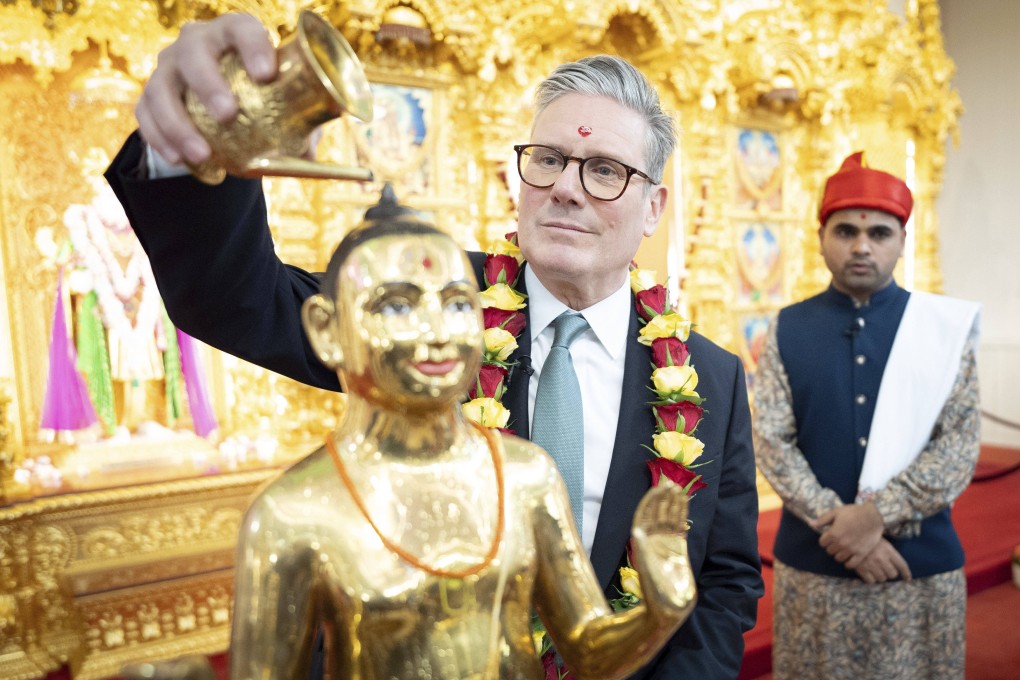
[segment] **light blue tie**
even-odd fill
[[[581,532],[583,515],[584,468],[584,433],[582,403],[579,385],[572,363],[569,346],[582,332],[589,328],[588,322],[579,314],[564,312],[552,322],[555,331],[553,344],[542,368],[535,402],[531,441],[541,446],[553,457],[566,484],[577,529]]]

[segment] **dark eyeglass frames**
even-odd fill
[[[513,147],[517,154],[517,168],[521,180],[531,186],[538,188],[548,188],[555,183],[570,161],[577,161],[581,185],[587,194],[598,200],[611,201],[618,199],[626,190],[633,175],[637,175],[653,184],[659,184],[643,172],[616,160],[602,157],[581,158],[567,155],[552,147],[533,144],[529,145],[517,145]]]

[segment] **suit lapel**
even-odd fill
[[[651,370],[651,351],[636,341],[640,327],[637,314],[631,309],[620,412],[612,457],[592,550],[591,560],[603,589],[607,589],[620,565],[630,535],[632,518],[639,502],[650,486],[650,476],[645,463],[655,455],[642,445],[651,446],[651,439],[654,429],[654,418],[648,403],[653,397],[649,389]]]

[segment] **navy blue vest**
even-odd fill
[[[910,294],[893,283],[872,295],[868,304],[856,308],[852,299],[830,287],[826,292],[780,311],[777,331],[778,349],[789,379],[797,430],[797,444],[822,486],[834,490],[845,503],[854,502],[878,392],[889,353]],[[923,520],[919,537],[891,540],[917,578],[957,569],[963,566],[963,552],[947,509]],[[775,545],[775,557],[792,567],[817,574],[856,578],[856,574],[832,558],[818,544],[818,533],[784,509]]]

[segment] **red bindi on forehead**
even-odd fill
[[[579,126],[577,131],[580,136],[585,137],[589,136],[593,131],[591,127],[586,125]]]
[[[433,265],[433,261],[429,256],[424,256],[421,261],[422,266],[427,270],[431,270]]]
[[[867,214],[862,212],[860,215],[860,217],[862,220],[867,219]]]

